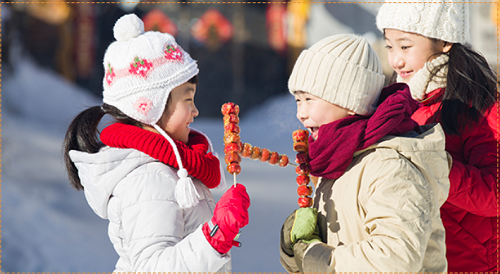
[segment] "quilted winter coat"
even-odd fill
[[[217,252],[207,241],[201,229],[202,225],[212,217],[215,202],[209,189],[197,179],[192,178],[199,196],[199,204],[190,209],[180,209],[175,198],[175,187],[178,177],[174,169],[137,150],[105,147],[97,153],[93,154],[70,150],[70,157],[77,167],[87,201],[96,214],[102,218],[109,220],[109,237],[119,257],[115,271],[124,272],[199,272],[231,271],[230,255]]]
[[[448,176],[451,165],[451,160],[445,150],[445,140],[444,133],[440,125],[435,125],[419,135],[415,134],[411,136],[387,136],[368,148],[355,153],[353,161],[342,176],[335,180],[319,179],[315,194],[313,207],[318,209],[318,224],[322,242],[312,243],[305,252],[302,263],[304,272],[443,272],[448,270],[445,256],[444,229],[439,213],[439,209],[446,199],[449,189],[449,181]],[[280,249],[282,265],[290,272],[298,271],[295,259],[289,256]]]
[[[461,135],[446,135],[446,149],[451,155],[453,159],[453,164],[450,174],[450,192],[447,200],[441,209],[441,215],[446,231],[447,256],[449,265],[448,271],[500,271],[499,236],[499,184],[498,178],[499,170],[498,166],[499,160],[498,155],[500,132],[499,104],[497,103],[488,110],[477,126],[467,127]],[[418,110],[411,117],[421,125],[435,122],[434,116],[440,105],[439,96],[444,93],[444,87],[433,91],[426,96],[428,100],[423,102]]]

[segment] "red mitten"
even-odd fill
[[[240,246],[240,243],[235,241],[235,237],[239,234],[239,229],[247,225],[249,221],[248,210],[250,204],[250,200],[245,187],[241,183],[228,189],[217,203],[212,218],[209,222],[205,223],[202,229],[206,238],[213,248],[222,254],[226,253],[234,246]]]

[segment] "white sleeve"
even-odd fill
[[[128,259],[134,271],[149,272],[216,272],[231,258],[228,254],[220,254],[207,241],[202,231],[202,224],[193,232],[184,237],[184,219],[183,212],[179,207],[176,202],[170,199],[160,199],[156,193],[141,190],[147,197],[141,196],[137,203],[129,205],[123,208],[121,213],[123,234],[124,234],[123,244],[128,254]],[[159,178],[150,178],[161,175],[154,174],[141,177],[144,183],[153,182]]]

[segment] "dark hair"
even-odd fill
[[[196,86],[199,82],[198,77],[198,75],[193,76],[190,80],[187,81],[192,84],[196,84]]]
[[[429,59],[438,55],[445,54],[449,56],[449,62],[435,67],[431,73],[431,78],[436,77],[441,68],[448,66],[446,87],[439,108],[434,117],[435,122],[440,115],[440,122],[445,132],[451,135],[458,135],[465,129],[465,125],[471,126],[478,123],[482,115],[496,102],[497,86],[497,80],[495,74],[483,56],[475,51],[469,45],[465,45],[458,43],[454,43],[448,53],[439,53],[432,55]],[[396,82],[396,72],[391,78],[390,83]]]
[[[74,150],[90,153],[96,153],[104,146],[98,136],[98,125],[105,114],[110,115],[118,122],[143,128],[144,124],[136,120],[131,118],[115,107],[105,103],[101,106],[97,106],[89,108],[77,115],[70,124],[64,138],[63,147],[63,155],[66,168],[71,185],[78,190],[83,190],[76,166],[71,160],[69,156],[69,151]],[[198,77],[196,75],[187,82],[194,84],[198,84]],[[171,97],[170,95],[168,101]]]
[[[89,153],[97,153],[105,145],[100,142],[98,135],[98,126],[103,116],[106,114],[113,116],[118,122],[142,127],[143,124],[129,117],[115,107],[104,103],[102,106],[97,106],[89,108],[77,115],[70,124],[64,138],[63,147],[63,155],[66,168],[71,185],[78,190],[82,190],[83,188],[80,181],[77,168],[71,160],[69,156],[69,150],[76,150]]]

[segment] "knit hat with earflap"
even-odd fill
[[[379,10],[376,19],[376,23],[379,30],[383,32],[386,29],[394,29],[419,34],[429,38],[435,38],[446,42],[466,44],[470,42],[469,23],[469,6],[468,1],[464,0],[386,0]]]
[[[316,43],[308,49],[301,52],[295,64],[288,82],[289,91],[293,94],[297,91],[301,91],[309,93],[338,106],[348,109],[360,115],[371,115],[375,110],[380,92],[384,85],[385,77],[382,70],[382,66],[375,52],[364,38],[350,34],[342,34],[325,38]]]
[[[167,139],[173,148],[179,168],[177,173],[179,177],[175,191],[177,202],[181,208],[187,208],[195,206],[198,202],[197,193],[192,181],[183,165],[177,148],[171,137],[162,129],[157,124],[165,109],[170,92],[176,87],[188,81],[199,72],[196,62],[179,46],[170,34],[153,31],[144,32],[144,25],[141,19],[134,14],[128,14],[117,20],[113,29],[116,40],[108,48],[105,54],[103,63],[105,71],[105,76],[103,80],[103,102],[117,108],[129,117],[148,125],[152,126]]]

